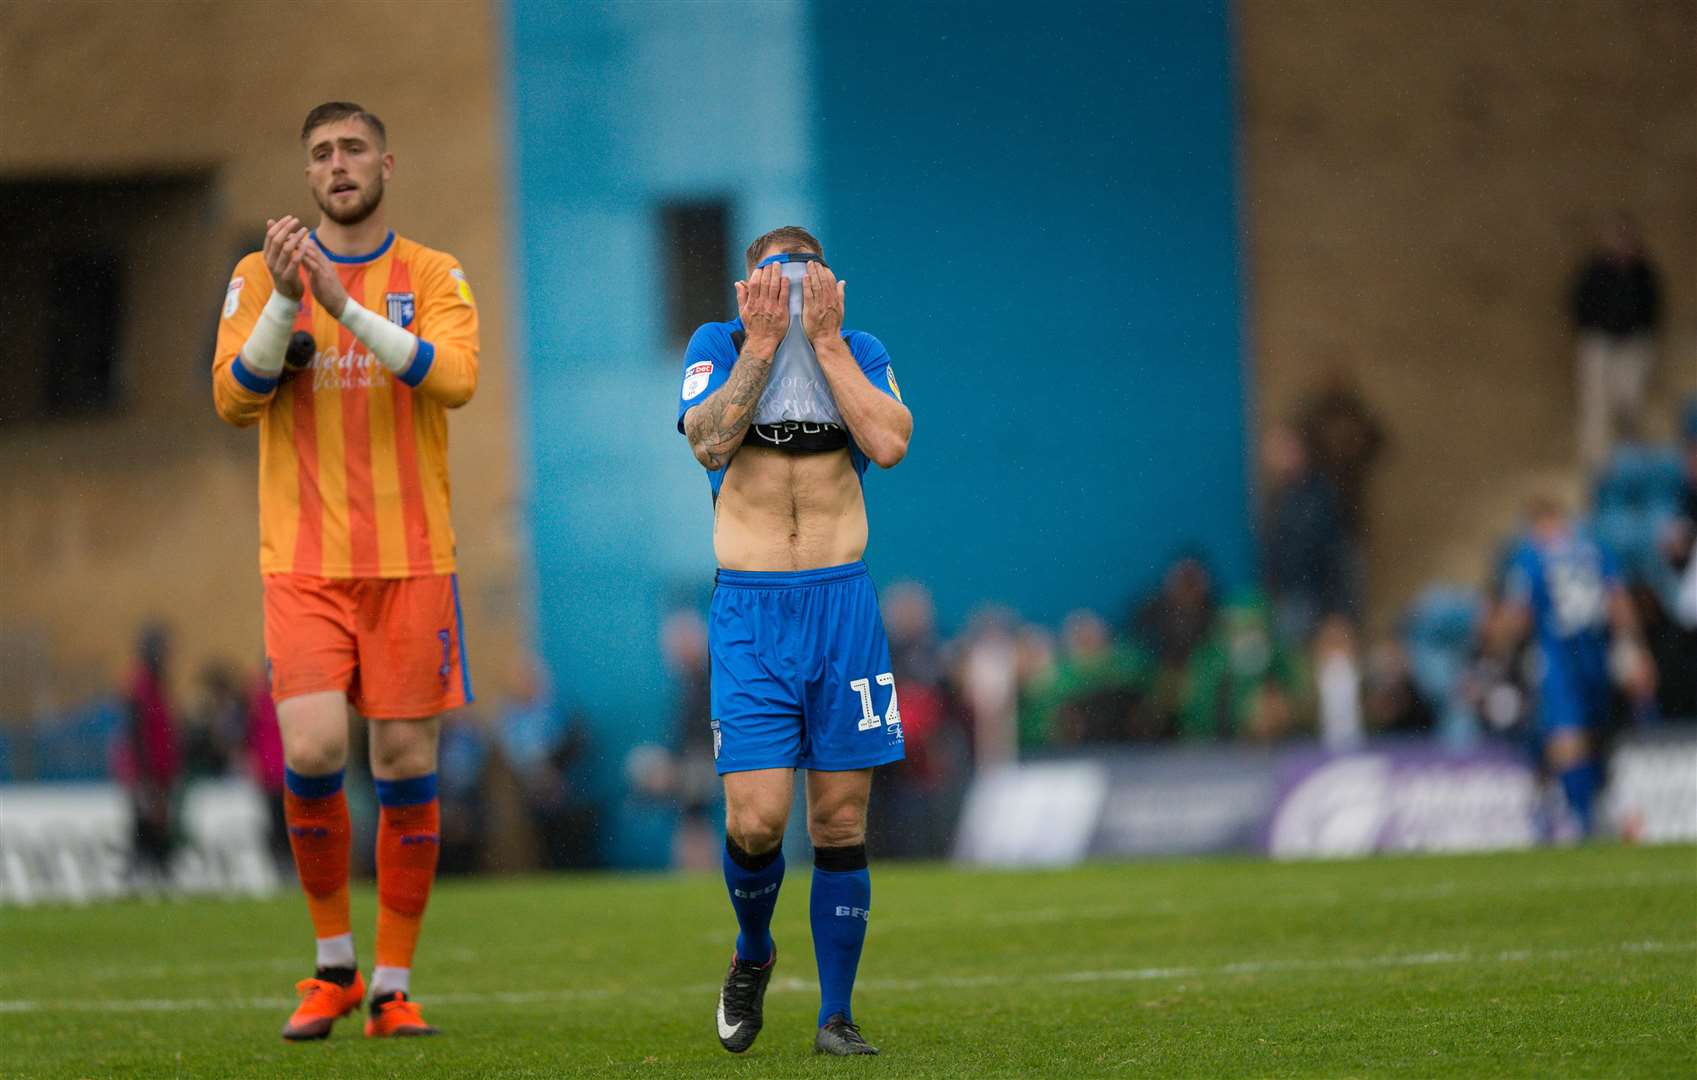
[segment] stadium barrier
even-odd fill
[[[127,792],[115,783],[0,784],[0,904],[86,903],[158,888],[163,883],[139,882],[133,868],[134,814]],[[185,893],[265,896],[279,889],[279,875],[267,846],[269,823],[264,794],[249,781],[237,779],[195,781],[185,789],[176,819],[178,838],[169,867],[171,891]]]
[[[1425,742],[1385,742],[1346,752],[1329,752],[1310,746],[1280,750],[1154,747],[1024,763],[995,769],[973,781],[956,838],[955,859],[982,865],[1070,865],[1086,858],[1257,851],[1278,858],[1344,857],[1393,852],[1455,852],[1521,849],[1572,828],[1550,816],[1565,814],[1558,798],[1541,786],[1526,754],[1495,743],[1455,751]],[[1687,730],[1634,736],[1618,744],[1611,757],[1605,812],[1613,828],[1626,839],[1650,844],[1697,841],[1697,736]]]
[[[1152,747],[1022,763],[991,770],[972,782],[956,833],[955,858],[978,865],[1070,865],[1089,858],[1260,852],[1278,858],[1340,857],[1397,851],[1440,852],[1503,850],[1530,847],[1540,838],[1539,816],[1551,807],[1524,755],[1494,744],[1450,752],[1428,743],[1397,742],[1336,754],[1309,747],[1275,750],[1230,747]],[[0,784],[0,904],[83,903],[133,894],[134,821],[128,796],[118,784],[102,783]],[[170,887],[177,892],[264,896],[281,884],[267,845],[266,797],[247,780],[196,781],[185,791],[178,819],[179,843],[172,857]],[[1621,836],[1643,843],[1697,842],[1697,735],[1688,728],[1624,739],[1612,753],[1604,813]]]

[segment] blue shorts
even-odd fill
[[[857,770],[903,759],[904,741],[888,646],[874,588],[863,561],[832,567],[794,572],[718,571],[710,609],[709,641],[715,761],[719,774],[769,768],[801,768],[820,771]]]
[[[1612,694],[1611,686],[1605,673],[1598,672],[1588,674],[1559,665],[1550,665],[1540,681],[1537,705],[1537,715],[1540,732],[1547,737],[1564,731],[1601,729],[1608,720]]]

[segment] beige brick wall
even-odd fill
[[[498,23],[492,4],[437,0],[425,3],[82,2],[14,0],[0,5],[0,179],[197,173],[209,179],[205,194],[171,201],[135,233],[125,257],[146,266],[128,303],[122,351],[127,407],[108,421],[0,426],[0,716],[14,716],[42,692],[62,702],[92,694],[120,674],[137,624],[155,614],[170,620],[178,635],[177,683],[186,690],[200,661],[219,655],[253,663],[260,653],[255,434],[224,427],[213,414],[206,374],[210,336],[238,241],[262,229],[266,216],[313,211],[297,131],[308,108],[331,97],[358,100],[385,118],[398,168],[388,192],[390,221],[400,232],[459,256],[478,295],[483,318],[482,373],[478,398],[451,419],[451,465],[470,654],[487,693],[506,676],[496,659],[521,647],[526,630],[514,465],[505,128],[495,58]]]
[[[1677,390],[1697,383],[1697,1],[1677,0],[1241,0],[1237,16],[1252,353],[1262,419],[1283,417],[1320,370],[1336,362],[1355,372],[1389,425],[1392,445],[1374,490],[1370,560],[1376,605],[1383,618],[1431,576],[1477,579],[1490,543],[1531,488],[1581,489],[1574,466],[1574,377],[1564,292],[1601,212],[1625,206],[1639,217],[1664,273],[1670,329],[1658,405],[1664,426]]]

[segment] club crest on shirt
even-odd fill
[[[473,306],[474,302],[472,293],[463,270],[457,267],[452,267],[449,272],[456,284],[456,291],[463,302],[469,306]]]
[[[234,276],[229,283],[225,300],[222,311],[222,317],[227,318],[232,316],[238,308],[240,295],[246,280],[240,276]]]
[[[390,292],[385,295],[388,321],[404,328],[410,325],[415,315],[415,295],[411,292]]]
[[[689,366],[686,370],[682,390],[682,397],[687,400],[698,396],[707,386],[714,368],[713,362],[708,361],[702,361]]]

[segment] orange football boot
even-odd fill
[[[302,980],[296,984],[296,990],[302,1000],[282,1031],[283,1038],[293,1041],[324,1039],[328,1036],[335,1021],[358,1009],[363,999],[366,987],[363,978],[356,970],[353,983],[345,987],[331,981],[314,977]]]
[[[397,991],[373,998],[365,1026],[365,1036],[370,1037],[403,1037],[436,1035],[440,1030],[425,1022],[418,1005],[403,992]]]

